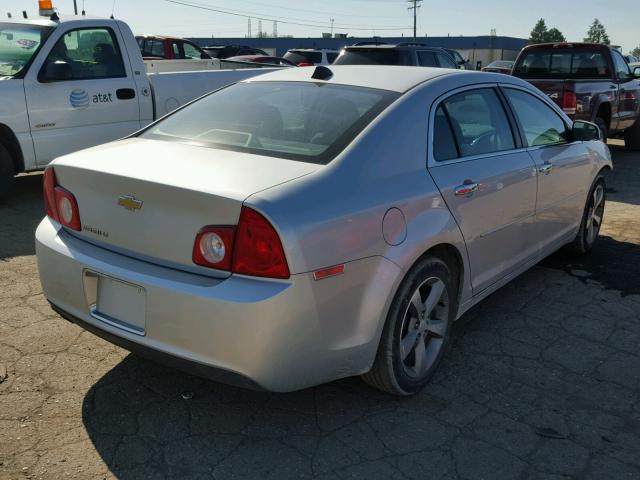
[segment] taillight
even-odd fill
[[[192,258],[195,263],[202,266],[224,270],[230,270],[233,253],[233,248],[235,232],[235,227],[218,227],[212,226],[202,228],[197,234],[194,246]]]
[[[562,108],[565,113],[569,115],[575,115],[577,110],[577,101],[576,92],[569,90],[564,90],[563,95]]]
[[[77,231],[81,231],[81,225],[78,205],[76,200],[72,193],[58,185],[53,167],[49,167],[44,171],[43,187],[44,191],[45,207],[48,216],[62,225]]]
[[[299,67],[310,67],[315,65],[313,63],[305,62],[300,62],[296,65]]]
[[[238,227],[220,226],[206,226],[197,233],[192,258],[194,262],[199,265],[251,276],[285,279],[291,277],[282,245],[279,236],[268,220],[262,215],[248,207],[242,207]]]

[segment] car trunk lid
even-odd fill
[[[311,173],[322,167],[314,164],[203,147],[168,141],[131,139],[105,145],[60,158],[54,164],[58,184],[72,192],[78,202],[82,230],[74,235],[127,255],[167,266],[222,276],[229,274],[194,265],[192,259],[193,246],[198,231],[205,225],[237,225],[243,201],[251,194]]]

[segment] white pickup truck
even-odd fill
[[[72,17],[68,20],[33,20],[0,22],[0,197],[8,192],[17,173],[41,169],[58,156],[127,136],[176,108],[206,93],[239,80],[264,73],[265,69],[222,70],[158,73],[148,74],[136,40],[127,24],[119,20]]]

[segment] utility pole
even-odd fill
[[[248,21],[248,38],[251,38],[252,36],[251,19],[249,16]]]
[[[333,39],[334,23],[335,19],[334,18],[330,18],[331,28],[331,36]]]
[[[415,42],[417,35],[417,11],[419,7],[420,9],[420,3],[424,0],[408,0],[411,6],[407,9],[412,10],[413,10],[413,22],[414,20],[413,29],[413,38]]]
[[[277,38],[278,34],[277,25],[277,21],[273,21],[273,37],[276,38]]]
[[[77,0],[74,0],[74,12],[77,17],[78,13]]]

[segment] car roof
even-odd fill
[[[589,48],[606,49],[610,49],[611,47],[607,45],[595,43],[577,42],[556,42],[554,43],[542,43],[530,45],[525,46],[524,49],[547,48]]]
[[[476,72],[451,69],[405,66],[369,65],[332,65],[323,67],[304,67],[293,69],[284,69],[268,73],[245,80],[246,83],[265,81],[284,81],[316,83],[320,81],[311,78],[316,68],[328,69],[334,74],[326,83],[354,86],[387,90],[403,93],[418,85],[434,78],[446,75],[457,75],[471,74]],[[483,78],[490,80],[483,72]]]

